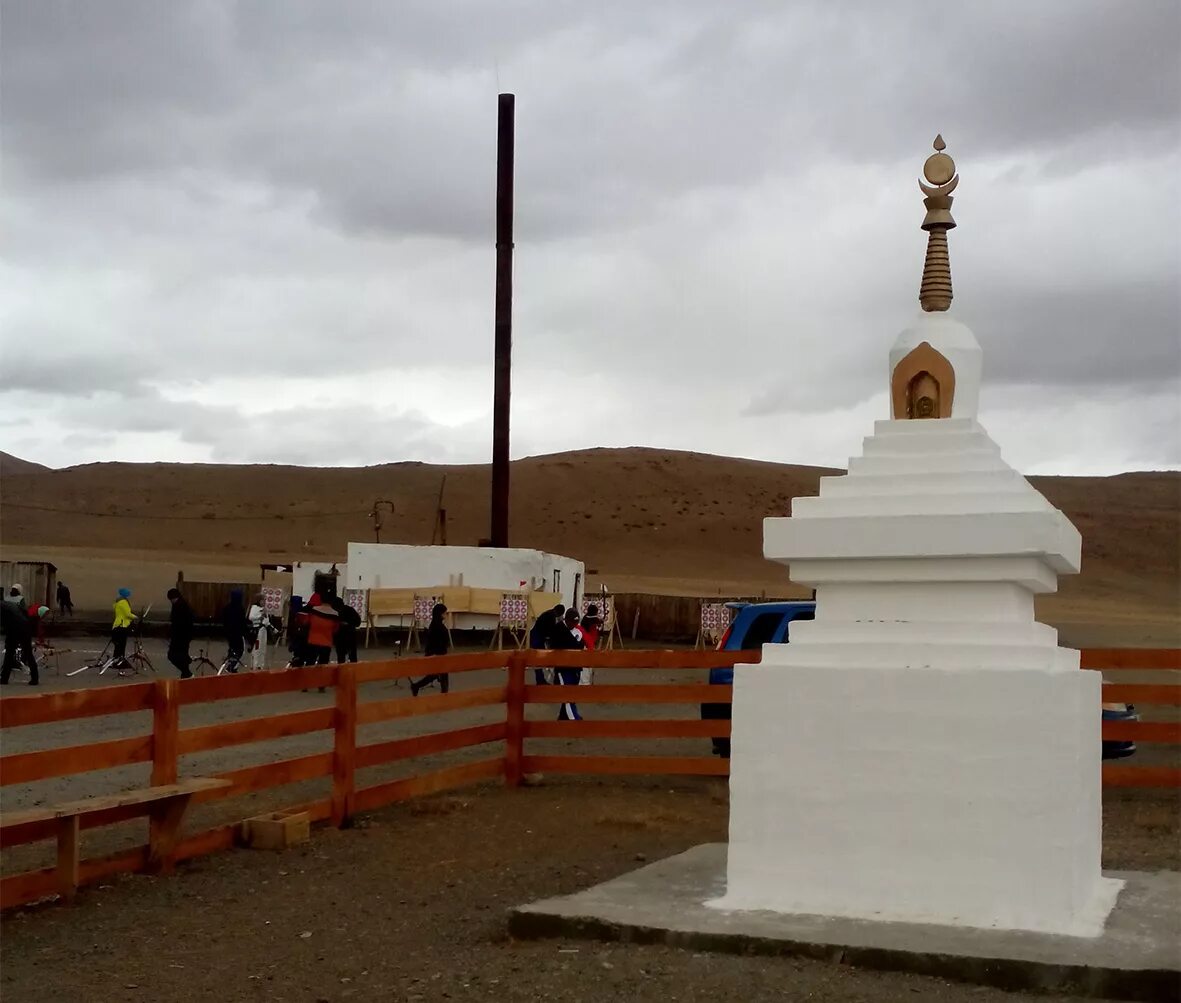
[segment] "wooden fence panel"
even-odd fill
[[[578,774],[630,774],[707,775],[724,776],[729,774],[729,761],[713,757],[670,757],[648,756],[626,757],[583,755],[525,755],[523,766],[525,772],[544,772]]]
[[[1122,702],[1140,705],[1155,705],[1176,706],[1181,705],[1181,685],[1171,684],[1140,684],[1106,683],[1102,687],[1102,698],[1104,702]]]
[[[357,724],[364,725],[397,718],[411,717],[482,706],[501,704],[506,701],[506,686],[498,686],[412,698],[408,696],[379,701],[371,701],[358,704]]]
[[[231,781],[231,786],[223,788],[200,792],[192,797],[195,803],[224,798],[306,780],[329,776],[333,769],[333,752],[325,752],[214,774],[216,778]]]
[[[134,684],[117,684],[105,689],[85,689],[45,692],[24,696],[5,696],[0,702],[0,729],[95,716],[151,710],[153,705],[154,683],[146,682]]]
[[[90,744],[11,754],[0,758],[0,786],[29,782],[146,762],[152,760],[153,735],[145,735],[129,738],[111,740]]]
[[[357,746],[355,763],[357,770],[389,762],[447,751],[503,740],[506,733],[506,725],[501,722],[453,730]]]
[[[442,656],[420,657],[363,662],[357,663],[357,678],[360,683],[383,680],[407,679],[434,673],[456,673],[505,668],[505,652],[482,652]]]
[[[369,810],[411,798],[463,786],[483,780],[502,776],[504,772],[504,760],[502,755],[474,762],[437,770],[416,776],[387,782],[356,791],[355,806],[358,811]]]
[[[731,703],[733,690],[728,686],[704,684],[658,684],[614,685],[597,683],[591,686],[527,686],[525,698],[527,703],[558,704],[573,700],[579,704],[602,703],[645,704],[668,704]]]
[[[1181,787],[1181,767],[1159,766],[1139,766],[1120,764],[1103,765],[1103,786],[1108,787],[1174,788]]]
[[[1163,670],[1168,669],[1181,670],[1181,649],[1083,649],[1080,653],[1081,668],[1101,670]]]
[[[219,676],[199,677],[181,681],[178,690],[178,701],[183,705],[230,699],[253,697],[316,687],[335,685],[337,665],[331,664],[264,672],[243,672]]]
[[[731,722],[726,720],[667,719],[615,720],[584,720],[578,721],[526,721],[524,727],[524,738],[554,738],[567,739],[590,738],[698,738],[729,737],[731,733]]]
[[[212,725],[183,729],[178,733],[177,750],[181,755],[294,736],[334,728],[335,708],[315,708],[278,715],[252,718]]]

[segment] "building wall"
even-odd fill
[[[582,561],[529,549],[349,543],[347,565],[341,565],[344,588],[429,588],[442,585],[458,585],[514,591],[524,587],[559,592],[567,605],[573,602],[576,583],[581,597],[585,581],[585,568]],[[455,625],[460,628],[492,628],[496,618],[473,615],[459,618]]]

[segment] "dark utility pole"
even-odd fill
[[[491,542],[494,547],[508,547],[509,499],[510,470],[509,463],[512,319],[513,189],[514,134],[514,95],[506,93],[498,96],[498,131],[497,154],[495,338]]]

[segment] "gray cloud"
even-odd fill
[[[708,406],[728,450],[783,459],[770,417],[816,410],[850,422],[881,388],[887,347],[913,312],[923,245],[915,179],[935,128],[944,130],[962,171],[952,246],[958,311],[985,345],[988,380],[1033,392],[1165,394],[1181,374],[1178,203],[1181,8],[1170,2],[1006,2],[949,8],[932,2],[779,4],[510,2],[283,3],[9,0],[0,37],[4,253],[0,281],[1,391],[44,421],[61,423],[55,445],[98,451],[84,426],[110,419],[144,451],[175,442],[184,455],[333,462],[333,437],[282,438],[278,424],[317,414],[326,425],[346,420],[349,402],[251,409],[225,388],[243,374],[268,378],[249,392],[289,400],[291,381],[319,374],[339,392],[357,393],[356,376],[432,390],[430,415],[416,402],[363,409],[403,454],[478,456],[488,431],[455,424],[452,412],[481,413],[490,360],[495,91],[518,92],[516,373],[526,402],[566,383],[589,396],[517,435],[532,451],[627,432],[597,401],[631,418],[635,441],[690,448],[713,431],[689,417]],[[1141,422],[1108,450],[1112,457],[1174,456],[1173,443]],[[218,388],[215,404],[170,399],[158,391],[165,384]]]

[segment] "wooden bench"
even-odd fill
[[[74,898],[79,882],[80,850],[80,821],[85,817],[115,808],[143,808],[135,814],[148,815],[150,823],[148,870],[157,873],[170,873],[174,865],[174,852],[184,814],[194,794],[231,786],[231,781],[213,778],[195,778],[175,783],[74,801],[38,809],[4,813],[0,818],[0,828],[44,822],[56,822],[58,892],[66,902]]]

